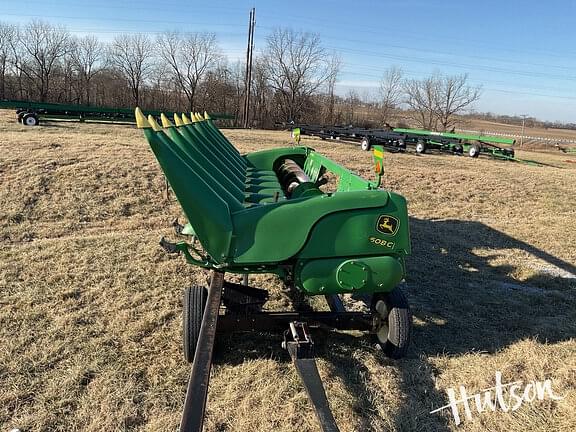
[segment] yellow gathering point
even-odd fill
[[[148,117],[148,121],[153,129],[156,131],[161,131],[162,129],[162,128],[156,121],[152,115],[149,115]]]
[[[151,126],[147,120],[145,116],[139,107],[138,106],[135,110],[135,116],[138,129],[139,128],[150,128]]]

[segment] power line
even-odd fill
[[[449,36],[443,37],[437,33],[432,34],[429,27],[423,26],[415,26],[411,27],[409,32],[406,31],[406,24],[403,20],[401,25],[394,25],[393,21],[387,20],[384,32],[382,28],[362,25],[362,33],[372,34],[377,36],[389,38],[396,34],[401,34],[402,40],[411,39],[428,43],[431,41],[440,41],[447,45],[453,46],[458,40],[454,38],[451,32]],[[313,18],[301,16],[287,15],[282,14],[282,17],[293,22],[309,21],[315,28],[335,30],[335,28],[341,29],[350,27],[350,22],[331,19]],[[544,50],[520,48],[508,48],[499,44],[498,50],[510,52],[516,54],[519,52],[564,59],[571,55],[576,55],[576,52],[570,53],[563,51],[556,51],[552,50],[548,47]],[[468,49],[475,46],[494,49],[493,45],[488,44],[484,41],[480,40],[474,40],[467,38],[465,42]],[[418,35],[416,32],[421,29],[425,29],[425,35]],[[276,16],[272,15],[261,14],[263,17],[276,18]],[[342,40],[340,33],[336,39]]]
[[[576,96],[566,96],[554,95],[539,93],[519,91],[512,90],[506,89],[501,89],[490,87],[483,87],[484,90],[492,91],[510,94],[514,94],[536,96],[554,98],[570,100],[576,100]],[[381,75],[370,74],[354,71],[343,71],[347,73],[379,79],[383,76]],[[481,83],[487,81],[481,81],[469,80],[473,82],[477,82]],[[408,75],[417,76],[421,75],[413,73]]]
[[[469,70],[483,70],[493,72],[507,73],[513,75],[523,76],[537,78],[551,78],[561,80],[576,81],[576,76],[571,77],[567,77],[556,75],[537,72],[532,72],[501,68],[491,67],[476,64],[474,65],[429,59],[389,54],[378,53],[373,51],[334,47],[327,46],[339,52],[344,52],[364,54],[373,57],[379,57],[388,59],[401,60],[407,62],[429,64],[443,66],[447,66]]]
[[[531,71],[525,71],[474,64],[475,65],[433,59],[417,58],[418,57],[388,54],[384,54],[369,50],[363,50],[340,47],[329,47],[340,52],[358,53],[410,62],[430,64],[454,67],[466,69],[473,68],[494,72],[502,72],[521,76],[551,78],[572,81],[576,81],[576,77],[566,77],[547,73]],[[176,24],[197,25],[206,25],[206,22],[198,23],[186,21],[152,20],[121,18],[110,18],[66,16],[55,15],[49,16],[45,15],[17,14],[4,13],[4,15],[49,18],[74,19],[84,20],[88,19],[93,20],[118,21],[123,22]],[[516,62],[487,57],[464,55],[458,57],[463,57],[483,59],[493,61],[497,61],[541,67],[554,67],[558,69],[569,70],[574,70],[574,67],[547,65],[536,63],[520,62]],[[409,50],[434,54],[449,55],[454,55],[438,51],[413,48],[397,45],[392,45],[388,44],[387,46],[392,48]],[[243,24],[229,24],[215,23],[208,26],[243,27]],[[338,40],[353,43],[363,43],[362,41],[340,38],[339,36]],[[149,31],[141,32],[136,31],[136,33],[161,33],[163,32]],[[259,28],[272,30],[272,28],[263,26]],[[337,39],[328,36],[324,36],[325,39]],[[230,35],[240,35],[240,33],[233,33],[229,32]],[[115,31],[107,31],[105,32],[115,33]],[[126,33],[126,31],[119,31],[119,33]],[[99,33],[104,32],[99,29]]]
[[[360,75],[379,80],[381,79],[385,69],[355,62],[344,62],[342,66],[354,68],[349,70],[343,70],[343,72],[354,75]],[[539,91],[541,90],[566,93],[566,88],[554,88],[541,86],[535,87],[527,86],[522,84],[514,83],[513,87]],[[468,81],[483,85],[487,83],[491,84],[511,86],[510,82],[487,79],[478,80],[473,78],[468,78]],[[403,74],[415,77],[421,77],[423,73],[419,73],[402,68]],[[365,72],[358,72],[358,70],[366,71],[365,70],[377,72],[379,74],[369,74]]]
[[[535,78],[545,78],[568,81],[576,81],[576,76],[566,76],[534,71],[525,71],[479,64],[470,64],[419,57],[390,54],[386,54],[372,50],[363,50],[333,46],[329,48],[341,53],[355,53],[363,55],[426,65],[446,66],[471,71],[479,70]],[[115,18],[74,17],[54,15],[54,16],[3,13],[4,15],[49,18],[80,19],[133,22],[138,23],[162,23],[169,24],[206,25],[206,22],[198,23],[179,21],[169,21]],[[82,30],[70,30],[71,33],[83,33],[93,32],[105,34],[139,33],[144,34],[160,34],[164,31],[104,30],[96,29],[92,30],[84,29]],[[524,92],[507,89],[485,88],[487,90],[511,94],[520,94],[572,100],[576,98],[568,96],[561,96],[530,92]],[[481,59],[542,67],[547,66],[540,63],[516,62],[481,56],[464,55],[459,57],[477,58]],[[423,52],[428,52],[432,54],[453,55],[439,51],[420,49],[397,45],[385,45],[388,47]],[[346,72],[356,75],[361,75],[380,79],[380,76],[362,73],[355,70]],[[218,32],[219,35],[239,36],[245,34],[240,32]],[[514,84],[518,87],[537,90],[542,89],[552,91],[556,90],[543,87],[537,88]],[[361,43],[361,41],[338,37],[339,41],[354,43]],[[244,26],[240,24],[208,24],[212,26]],[[496,84],[501,83],[507,85],[509,83],[486,80],[479,81],[479,83],[490,82]],[[572,70],[572,68],[561,66],[551,66],[560,69]],[[364,66],[363,69],[380,70],[372,66]],[[258,26],[263,29],[273,29],[270,27]],[[322,36],[326,39],[337,39],[327,36]],[[241,50],[225,50],[231,53]],[[411,73],[415,76],[422,76],[422,74]],[[314,22],[323,21],[314,19]],[[355,67],[360,65],[354,62]],[[121,6],[114,6],[118,8],[124,8]]]
[[[83,17],[71,16],[49,15],[19,14],[4,13],[3,11],[2,15],[11,16],[19,16],[35,18],[48,18],[65,19],[80,20],[113,21],[124,22],[147,23],[179,24],[192,25],[205,25],[205,22],[200,23],[196,22],[183,21],[153,20],[123,18],[97,17]],[[218,24],[214,23],[209,26],[238,27],[244,27],[240,24],[220,23]]]
[[[130,19],[126,18],[95,17],[91,16],[82,17],[74,16],[52,15],[42,15],[15,13],[7,13],[3,12],[3,15],[10,16],[17,16],[43,18],[76,19],[85,20],[118,21],[122,22],[149,23],[179,24],[192,25],[206,25],[206,22],[193,22],[185,21]],[[475,58],[484,60],[526,65],[567,70],[573,70],[573,67],[511,60],[498,58],[465,54],[457,55],[451,53],[428,49],[422,49],[400,45],[396,45],[388,43],[385,47],[437,54],[469,58]],[[329,39],[343,41],[353,43],[365,43],[362,41],[342,38],[341,36],[335,37],[322,35],[322,39]],[[308,20],[314,23],[316,27],[325,20],[318,18],[311,19],[303,17],[295,17],[296,21]],[[208,26],[243,27],[243,24],[234,24],[212,23]],[[115,6],[101,6],[107,9],[134,9],[133,7]],[[220,8],[205,6],[200,9],[218,10],[221,12]],[[539,52],[532,50],[522,50],[514,49],[514,53],[523,52]],[[566,59],[566,52],[559,53],[559,57]],[[264,29],[273,30],[273,27],[259,26],[259,28]],[[138,10],[157,10],[155,9],[138,7]],[[330,24],[330,28],[334,28],[334,21],[328,21]],[[371,32],[382,36],[383,34],[381,30],[378,32]],[[227,8],[226,12],[231,15],[234,13],[228,13],[233,9]],[[426,34],[426,40],[430,41],[430,35]],[[264,17],[275,17],[275,16],[263,14]],[[544,54],[548,54],[554,51],[547,50]],[[453,43],[455,39],[451,38],[449,42]],[[410,35],[403,34],[403,39]],[[94,4],[89,7],[99,7]],[[363,26],[363,32],[368,31]],[[244,9],[234,8],[238,11]],[[499,46],[500,50],[506,49]],[[387,32],[387,36],[391,33]]]

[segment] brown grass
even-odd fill
[[[181,212],[176,201],[163,201],[163,177],[141,133],[133,127],[55,123],[30,129],[16,124],[10,112],[0,114],[0,431],[16,427],[26,431],[156,431],[177,429],[189,370],[180,353],[181,289],[190,284],[205,283],[206,273],[185,264],[182,258],[165,255],[157,245],[161,235],[171,236],[170,221]],[[413,306],[415,330],[411,351],[405,360],[391,362],[369,344],[369,339],[354,333],[333,334],[319,338],[319,364],[330,402],[342,431],[526,431],[571,431],[576,429],[576,280],[569,275],[576,272],[574,165],[563,162],[566,157],[520,153],[520,157],[534,158],[565,167],[560,169],[444,155],[387,154],[385,187],[404,194],[409,200],[413,248],[405,289]],[[319,431],[305,393],[276,334],[220,337],[209,395],[206,431]],[[502,371],[505,382],[552,379],[554,392],[566,396],[562,401],[526,404],[513,413],[482,413],[457,428],[449,415],[428,414],[446,403],[446,388],[464,385],[471,394],[493,386],[496,370]],[[371,176],[371,156],[350,145],[304,138],[304,142],[364,176]],[[231,130],[226,133],[243,152],[289,144],[289,133]],[[270,289],[272,309],[286,309],[290,304],[273,277],[259,276],[253,283]]]

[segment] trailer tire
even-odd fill
[[[40,123],[39,122],[37,115],[33,113],[26,113],[22,118],[22,124],[26,125],[27,126],[36,126]]]
[[[28,113],[25,111],[20,110],[16,112],[17,116],[17,122],[23,124],[23,117]]]
[[[417,154],[424,154],[426,151],[427,150],[425,142],[421,140],[419,140],[416,145],[415,149]]]
[[[361,142],[360,146],[363,151],[368,151],[371,149],[371,145],[370,140],[368,137],[364,137]]]
[[[390,293],[377,293],[373,295],[371,309],[375,316],[380,322],[374,335],[375,341],[379,345],[386,356],[393,359],[399,359],[406,355],[410,343],[412,324],[412,318],[408,302],[400,288],[396,287]]]
[[[464,150],[462,145],[459,144],[455,146],[453,152],[457,154],[463,154],[463,152]]]
[[[185,360],[189,363],[193,362],[203,317],[205,307],[207,299],[207,289],[202,286],[187,287],[184,291],[183,308],[183,347]]]
[[[479,156],[480,152],[480,146],[476,145],[478,144],[473,144],[469,149],[468,153],[470,157],[475,158],[476,158]]]

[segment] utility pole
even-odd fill
[[[247,52],[246,62],[245,79],[245,93],[243,117],[243,127],[248,129],[249,123],[250,100],[251,94],[252,63],[253,55],[254,40],[255,14],[255,8],[252,8],[250,12],[249,19],[248,37]]]
[[[522,126],[520,143],[520,147],[524,146],[523,145],[524,136],[525,130],[525,121],[528,116],[529,115],[523,114],[521,115],[522,119]]]

